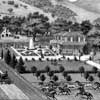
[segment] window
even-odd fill
[[[8,34],[6,34],[6,37],[8,37]]]
[[[70,37],[69,36],[67,40],[70,41]]]
[[[1,36],[4,37],[4,35]]]

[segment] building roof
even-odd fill
[[[0,43],[12,43],[17,42],[15,43],[19,42],[24,43],[29,42],[30,39],[26,38],[27,39],[17,39],[11,38],[8,38],[4,39],[0,39]]]
[[[69,42],[71,41],[67,42],[69,41],[65,42],[60,40],[54,40],[50,41],[52,45],[53,42],[54,44],[57,43],[55,44],[66,45],[80,45],[78,46],[86,44],[86,42]]]
[[[100,35],[100,29],[99,29],[95,27],[94,27],[89,31],[88,36],[95,35]]]
[[[11,32],[8,32],[10,31],[6,29],[8,28],[4,28],[4,29],[1,34],[7,34],[11,35]]]
[[[81,31],[77,31],[75,32],[61,32],[55,35],[58,36],[84,36]]]

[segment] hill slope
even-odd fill
[[[85,19],[92,21],[93,21],[99,17],[100,17],[100,12],[99,14],[97,8],[98,10],[100,7],[99,8],[97,7],[98,1],[100,4],[100,0],[94,0],[96,1],[92,0],[78,0],[74,2],[70,2],[70,0],[55,0],[53,1],[58,1],[56,2],[62,4],[60,5],[64,5],[64,6],[69,8],[77,14],[77,18],[76,16],[77,20],[78,22],[79,20],[79,22],[83,20],[87,20]],[[90,6],[88,5],[89,3],[90,5]],[[91,6],[91,8],[89,7]]]
[[[8,15],[9,16],[26,16],[30,13],[37,12],[37,11],[42,14],[44,14],[44,15],[49,17],[50,21],[53,21],[55,19],[53,18],[52,17],[50,13],[46,13],[42,10],[38,8],[25,3],[19,0],[0,0],[0,14],[1,18],[4,16]]]

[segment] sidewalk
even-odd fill
[[[99,70],[100,68],[100,64],[96,63],[92,61],[89,60],[85,62],[90,65],[98,68]]]

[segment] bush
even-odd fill
[[[32,57],[32,61],[35,61],[34,57],[33,59]]]
[[[40,61],[42,62],[42,59],[40,57],[39,60]]]
[[[9,13],[12,13],[14,11],[12,10],[14,9],[10,8],[8,9]]]
[[[9,6],[10,5],[14,5],[14,1],[8,1]]]
[[[26,9],[27,9],[27,6],[26,5],[22,6]]]
[[[3,1],[1,2],[4,4],[7,2]]]
[[[17,8],[20,6],[17,4],[15,4],[14,7]]]
[[[46,58],[46,61],[49,61],[49,58]]]
[[[28,61],[27,57],[26,59],[25,57],[25,61]]]

